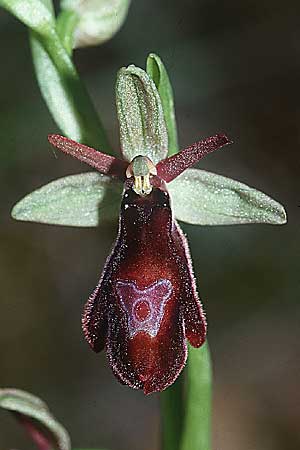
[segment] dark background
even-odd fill
[[[76,50],[75,60],[114,143],[118,147],[118,132],[114,99],[114,86],[117,68],[132,63],[144,67],[146,56],[151,50],[161,55],[168,69],[174,87],[181,147],[218,131],[226,131],[235,141],[234,145],[207,157],[199,167],[238,179],[267,193],[285,205],[290,220],[286,226],[251,225],[220,227],[183,226],[189,237],[196,275],[209,321],[209,337],[214,366],[214,450],[299,450],[300,443],[299,276],[300,238],[299,234],[300,192],[299,186],[300,96],[300,2],[233,0],[222,2],[210,0],[195,1],[133,0],[125,26],[111,41],[97,48]],[[10,217],[11,206],[28,192],[58,177],[87,170],[85,166],[60,154],[56,159],[46,140],[47,133],[58,131],[40,95],[34,75],[25,27],[5,12],[0,11],[0,268],[1,303],[0,322],[0,386],[26,389],[44,399],[70,432],[75,447],[101,447],[113,450],[157,450],[159,439],[159,395],[149,397],[118,384],[109,368],[104,354],[94,355],[83,340],[80,324],[82,306],[96,283],[115,234],[111,229],[78,229],[14,222]],[[32,449],[23,432],[9,415],[2,411],[0,415],[0,449]]]

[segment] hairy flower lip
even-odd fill
[[[130,178],[125,181],[120,213],[118,236],[111,253],[106,262],[98,284],[85,305],[82,320],[84,334],[91,348],[97,353],[105,348],[112,371],[119,381],[135,389],[142,389],[145,394],[162,391],[172,384],[182,371],[187,359],[187,338],[194,347],[200,347],[205,341],[207,327],[204,313],[197,292],[187,241],[174,218],[171,206],[171,201],[165,181],[157,176],[152,176],[153,191],[147,196],[139,196],[132,188],[134,180]],[[145,303],[151,313],[146,323],[136,315],[135,309],[141,300]],[[168,292],[164,302],[157,290],[161,284]]]

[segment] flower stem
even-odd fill
[[[189,355],[186,369],[185,370],[185,384],[182,377],[170,388],[161,395],[162,422],[163,432],[162,431],[163,450],[211,450],[211,382],[212,376],[210,356],[208,344],[206,343],[199,349],[189,346]]]
[[[38,80],[42,94],[54,118],[59,126],[66,135],[71,138],[103,150],[107,153],[111,153],[111,149],[103,126],[86,89],[78,74],[70,56],[68,54],[55,31],[50,30],[48,35],[44,36],[39,36],[36,32],[31,31],[31,44],[34,64]]]
[[[166,390],[162,392],[160,397],[161,411],[162,442],[162,446],[163,450],[179,450],[179,446],[182,428],[183,416],[183,386],[184,382],[182,374],[173,385]]]

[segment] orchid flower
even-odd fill
[[[49,142],[57,148],[96,168],[100,173],[114,177],[124,182],[124,188],[120,211],[118,235],[111,254],[107,259],[99,283],[85,306],[82,323],[85,336],[92,349],[97,352],[105,348],[114,374],[122,382],[134,388],[143,389],[146,394],[165,389],[178,377],[187,359],[186,337],[195,348],[203,344],[206,334],[206,321],[197,293],[187,241],[173,215],[167,184],[208,153],[230,142],[225,135],[217,135],[196,143],[176,154],[160,161],[156,166],[148,156],[136,155],[131,162],[118,159],[66,138],[58,135],[48,135]]]
[[[82,322],[84,335],[95,353],[105,349],[112,369],[118,380],[147,394],[163,390],[173,383],[184,367],[187,357],[187,339],[193,347],[199,347],[204,343],[206,335],[206,320],[198,295],[187,241],[176,220],[202,225],[238,224],[256,222],[281,224],[286,221],[284,208],[268,196],[234,180],[191,167],[207,154],[231,142],[225,135],[219,134],[198,142],[168,157],[172,139],[165,124],[171,116],[166,113],[168,105],[160,96],[155,84],[148,74],[141,69],[131,66],[120,70],[116,87],[122,158],[118,158],[56,134],[48,135],[49,142],[58,149],[93,167],[98,172],[71,176],[52,182],[26,197],[13,208],[13,217],[18,219],[65,225],[94,226],[119,214],[119,230],[113,249],[106,262],[98,284],[85,305]]]

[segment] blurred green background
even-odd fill
[[[267,193],[286,206],[289,220],[287,226],[248,225],[217,228],[186,226],[200,292],[208,315],[210,343],[214,366],[214,415],[213,428],[214,450],[300,450],[300,350],[299,262],[300,250],[299,221],[300,217],[299,160],[300,128],[300,51],[299,2],[260,1],[256,0],[202,1],[133,0],[125,26],[111,41],[97,48],[76,50],[75,61],[114,144],[118,148],[118,130],[114,100],[114,85],[117,68],[132,63],[144,67],[146,56],[151,50],[159,53],[166,65],[174,87],[181,147],[216,132],[226,131],[234,140],[235,144],[207,157],[199,167],[240,180]],[[111,373],[104,354],[94,355],[83,339],[80,324],[81,307],[96,284],[115,235],[115,229],[78,229],[14,222],[10,217],[11,206],[27,193],[55,178],[88,170],[85,166],[61,154],[55,155],[46,140],[47,134],[58,130],[41,98],[34,75],[25,27],[4,11],[0,11],[1,68],[0,75],[0,284],[1,288],[0,339],[1,346],[0,385],[28,390],[44,399],[70,433],[75,447],[102,447],[114,450],[157,450],[159,439],[159,395],[147,396],[120,385]],[[0,448],[25,450],[33,448],[22,431],[8,414],[0,412]]]

